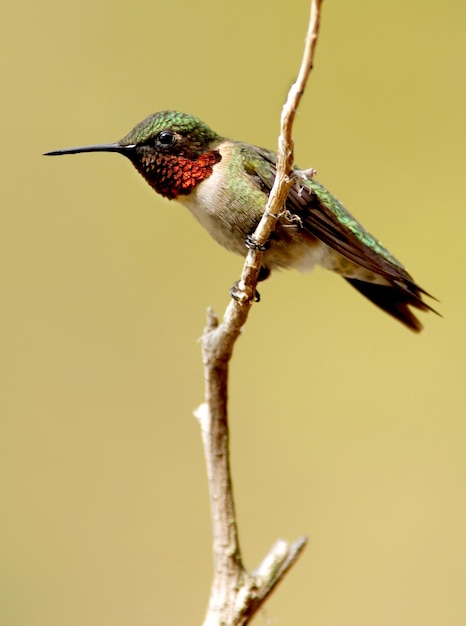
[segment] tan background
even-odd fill
[[[205,475],[198,426],[191,413],[203,398],[199,338],[208,304],[222,313],[242,262],[216,246],[181,207],[157,197],[124,159],[116,155],[91,155],[46,159],[40,153],[54,148],[118,139],[147,114],[168,107],[195,113],[221,133],[274,148],[281,105],[298,68],[308,15],[308,2],[171,2],[82,0],[77,4],[46,0],[40,3],[2,4],[1,268],[1,439],[0,626],[165,626],[202,623],[211,577],[210,527]],[[246,564],[253,569],[277,537],[310,536],[310,545],[299,564],[268,604],[265,616],[273,624],[335,626],[462,626],[466,623],[465,286],[465,103],[466,3],[459,0],[378,2],[335,0],[325,4],[316,68],[296,124],[296,161],[318,170],[318,176],[406,265],[420,283],[439,298],[444,319],[424,314],[425,332],[417,337],[370,305],[340,279],[324,272],[279,274],[262,287],[263,302],[255,308],[236,350],[231,375],[232,458],[241,536]]]

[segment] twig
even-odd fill
[[[303,57],[297,80],[290,89],[287,101],[282,110],[276,177],[262,218],[253,236],[253,241],[259,245],[248,252],[235,296],[228,305],[221,325],[212,310],[208,311],[207,326],[203,334],[202,345],[206,390],[206,402],[195,412],[200,422],[208,475],[213,531],[214,575],[209,604],[204,626],[238,626],[247,624],[298,558],[308,540],[304,537],[292,544],[282,540],[278,541],[255,572],[248,573],[242,563],[235,512],[229,461],[229,439],[227,415],[228,368],[234,345],[247,318],[254,296],[263,254],[260,249],[269,239],[293,181],[290,176],[293,160],[292,125],[312,67],[318,33],[322,0],[312,0],[310,19]]]

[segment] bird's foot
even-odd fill
[[[292,171],[289,178],[292,184],[298,184],[298,194],[301,198],[305,190],[308,190],[308,185],[302,183],[305,183],[314,177],[317,172],[314,168],[304,169],[306,170],[298,169]]]
[[[290,177],[290,181],[306,181],[313,178],[317,172],[314,168],[309,168],[307,169],[296,169],[291,172]]]
[[[245,243],[246,247],[251,250],[255,250],[257,251],[264,252],[268,250],[270,246],[270,244],[268,241],[264,244],[260,244],[256,242],[251,234],[246,235]]]
[[[260,293],[256,290],[252,296],[248,296],[248,295],[244,290],[240,288],[240,281],[236,281],[233,285],[230,290],[230,294],[233,299],[239,302],[245,303],[254,300],[254,302],[259,302],[261,298]]]

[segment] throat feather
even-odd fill
[[[218,150],[203,153],[195,159],[177,155],[159,155],[155,158],[149,155],[142,158],[140,165],[140,172],[154,189],[158,193],[169,199],[175,199],[180,195],[189,195],[193,189],[201,182],[212,175],[214,165],[222,159]]]

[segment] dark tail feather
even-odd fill
[[[397,319],[413,331],[420,332],[424,326],[421,323],[408,307],[411,306],[423,311],[430,311],[439,314],[422,300],[420,294],[424,292],[419,288],[411,292],[407,290],[393,286],[386,286],[367,282],[345,277],[346,280],[362,294],[383,310]]]

